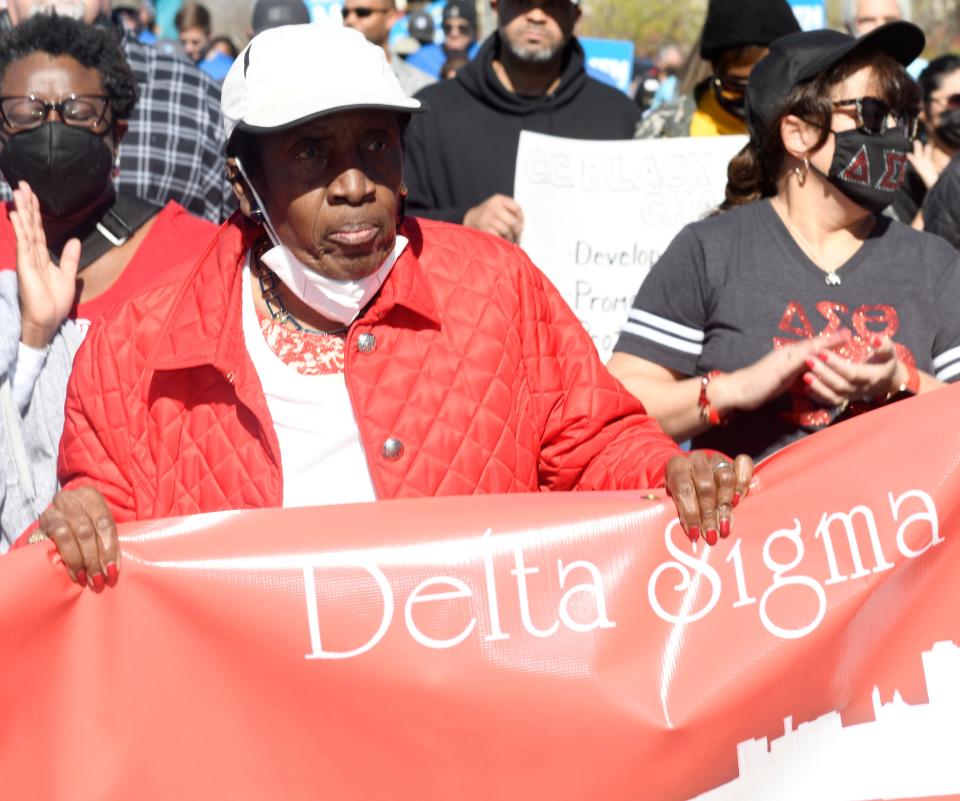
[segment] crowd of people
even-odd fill
[[[710,0],[699,43],[689,58],[666,45],[659,55],[666,72],[653,109],[593,76],[576,32],[583,11],[579,0],[489,0],[497,26],[483,38],[473,1],[447,0],[438,44],[428,15],[409,14],[405,41],[390,36],[405,10],[396,0],[344,0],[341,25],[312,23],[301,0],[257,0],[248,43],[239,53],[217,37],[207,8],[186,2],[175,18],[182,54],[160,45],[144,4],[76,1],[8,0],[9,29],[0,38],[0,163],[6,200],[0,222],[0,549],[52,538],[71,579],[98,592],[119,580],[117,523],[231,509],[361,502],[413,496],[666,487],[689,539],[713,546],[731,534],[734,508],[749,491],[754,461],[840,422],[960,377],[960,219],[953,199],[960,191],[960,56],[921,61],[926,39],[895,1],[859,0],[845,8],[848,31],[801,32],[786,0]],[[592,140],[744,134],[749,142],[730,164],[725,201],[712,216],[686,226],[642,282],[611,361],[604,366],[583,326],[521,248],[525,212],[512,194],[521,131]]]

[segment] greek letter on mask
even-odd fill
[[[910,141],[897,129],[889,129],[880,135],[870,135],[857,130],[834,132],[836,144],[834,156],[827,179],[852,201],[873,214],[878,215],[891,204],[904,179],[907,163],[907,155],[911,152]]]

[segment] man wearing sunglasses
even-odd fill
[[[473,0],[448,0],[442,12],[442,28],[444,39],[442,44],[429,44],[422,47],[408,58],[409,63],[437,79],[440,78],[441,67],[450,57],[463,54],[472,59],[480,48],[477,39],[477,19]]]
[[[362,33],[367,40],[382,48],[405,93],[412,96],[435,80],[432,76],[426,73],[393,54],[389,46],[389,37],[392,26],[403,16],[395,0],[343,0],[341,11],[344,25]]]
[[[512,197],[519,135],[525,130],[578,139],[607,140],[631,138],[641,110],[627,95],[586,75],[584,51],[572,33],[580,15],[580,0],[490,0],[498,19],[498,29],[482,46],[476,57],[460,70],[455,78],[427,87],[418,97],[424,99],[433,112],[412,119],[406,135],[406,181],[409,188],[409,209],[413,214],[467,225],[514,242],[519,241],[523,226],[523,211]]]

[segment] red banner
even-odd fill
[[[734,536],[713,548],[688,543],[661,493],[571,494],[417,500],[332,508],[216,514],[126,527],[120,583],[100,595],[77,589],[55,565],[51,546],[33,546],[0,558],[0,797],[15,799],[232,799],[363,801],[534,799],[858,799],[960,797],[960,615],[957,611],[960,387],[904,402],[816,435],[761,466],[752,496],[737,509]]]

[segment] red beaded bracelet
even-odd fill
[[[707,389],[711,380],[723,374],[718,370],[713,370],[702,376],[698,404],[699,415],[702,423],[715,426],[720,425],[724,422],[719,413],[710,403],[707,393]]]

